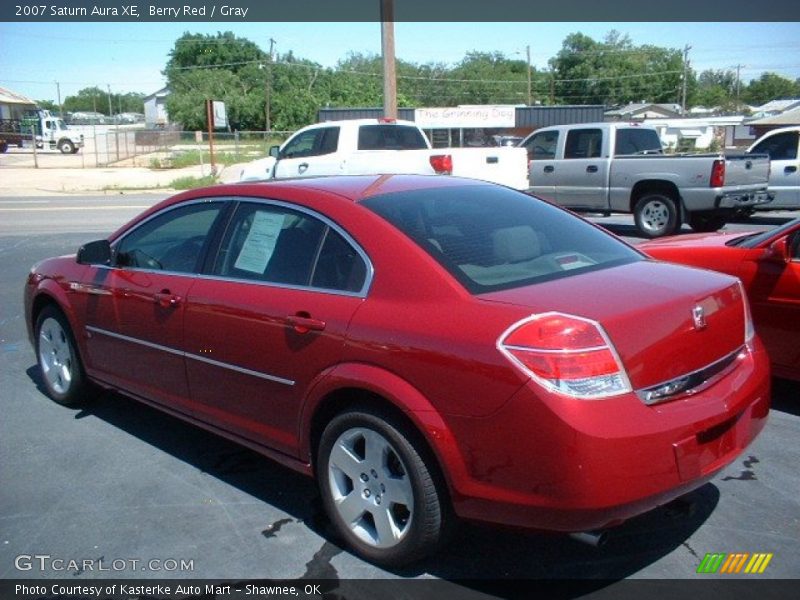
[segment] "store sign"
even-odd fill
[[[219,101],[212,101],[212,117],[213,127],[216,129],[226,129],[228,125],[225,102]]]
[[[511,128],[515,126],[515,107],[510,105],[486,105],[482,106],[468,106],[448,108],[421,108],[415,109],[415,124],[424,129],[447,128]]]

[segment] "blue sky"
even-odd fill
[[[183,33],[213,33],[230,30],[267,50],[270,38],[276,39],[276,50],[282,53],[293,51],[296,56],[312,60],[330,67],[351,52],[380,54],[380,23],[173,23],[0,23],[0,85],[37,100],[56,100],[56,81],[60,82],[62,99],[86,87],[97,86],[117,93],[136,92],[151,93],[162,87],[164,81],[161,75],[175,40]],[[646,44],[681,49],[687,44],[691,46],[689,58],[695,70],[736,68],[740,64],[743,81],[756,78],[764,71],[773,71],[793,79],[800,78],[800,23],[545,23],[444,23],[397,23],[395,29],[397,58],[419,63],[434,61],[451,64],[460,61],[468,51],[499,51],[512,58],[525,58],[525,46],[530,45],[532,64],[538,68],[546,67],[548,59],[557,53],[567,34],[580,31],[600,41],[612,28],[629,36],[635,45]]]

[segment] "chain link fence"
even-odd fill
[[[10,146],[6,153],[0,154],[0,167],[64,168],[139,167],[158,169],[174,169],[211,163],[211,146],[208,131],[184,131],[173,129],[145,129],[126,126],[97,126],[70,127],[70,134],[75,137],[83,136],[84,146],[75,154],[63,154],[56,149],[35,149],[30,139],[20,147]],[[233,132],[213,132],[214,163],[220,165],[244,163],[267,156],[270,146],[282,143],[292,132],[286,131],[239,131]]]

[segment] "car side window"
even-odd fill
[[[363,259],[350,243],[329,224],[308,214],[285,207],[263,203],[243,202],[238,206],[223,238],[220,250],[212,270],[213,275],[280,284],[356,292],[362,289],[366,276],[367,268]]]
[[[769,155],[771,160],[793,160],[797,158],[798,148],[798,139],[800,135],[798,132],[784,132],[786,133],[776,134],[765,139],[752,149],[751,153],[765,153]]]
[[[323,128],[316,128],[299,134],[288,143],[281,153],[281,158],[295,158],[315,156],[328,154],[336,152],[338,145],[339,127],[327,127]]]
[[[602,131],[599,129],[572,129],[567,134],[564,155],[564,159],[596,158],[601,156],[602,138]]]
[[[558,131],[547,131],[535,134],[524,144],[528,153],[529,160],[543,160],[555,158],[558,141]]]
[[[145,222],[123,237],[115,247],[115,264],[120,267],[149,269],[183,273],[195,272],[199,267],[199,262],[209,234],[223,207],[222,202],[192,204],[169,210]]]
[[[367,273],[367,267],[363,259],[349,242],[333,228],[329,227],[314,270],[311,285],[316,288],[355,292],[359,292],[363,288]]]
[[[791,233],[787,241],[788,248],[790,257],[792,261],[800,261],[800,230]]]

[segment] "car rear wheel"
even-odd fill
[[[445,506],[441,486],[437,486],[434,474],[403,425],[383,415],[359,411],[340,414],[329,423],[321,437],[318,452],[318,480],[325,509],[337,532],[359,555],[377,564],[396,567],[419,559],[434,550],[443,541],[445,529]]]
[[[68,406],[74,406],[87,398],[89,386],[85,378],[75,342],[68,323],[63,313],[53,306],[48,306],[41,311],[36,324],[36,353],[43,382],[49,396],[57,403]]]
[[[680,227],[680,221],[677,206],[673,198],[661,192],[651,192],[643,195],[636,203],[634,209],[634,219],[637,229],[648,238],[654,238],[672,234]]]

